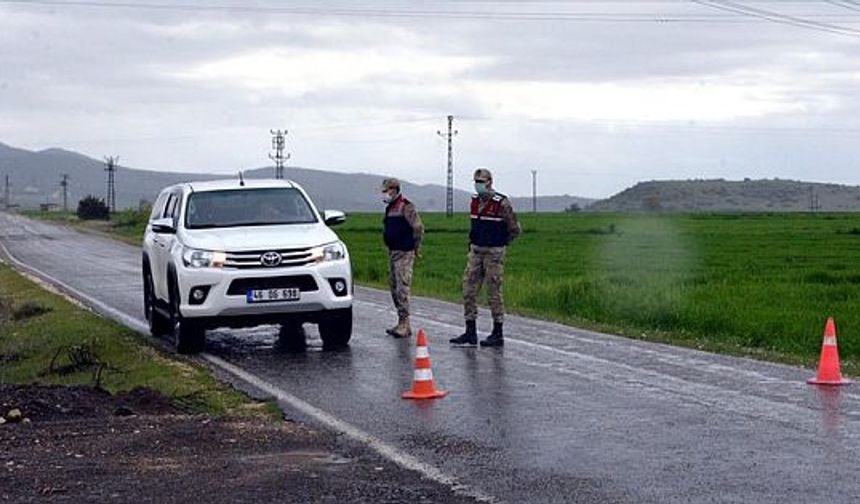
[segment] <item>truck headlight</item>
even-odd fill
[[[210,267],[219,268],[224,265],[227,255],[223,252],[202,250],[185,247],[182,254],[183,262],[186,267],[197,268],[203,268]]]
[[[322,262],[342,260],[346,258],[346,249],[342,242],[336,242],[313,248],[311,251],[312,257],[316,262]]]

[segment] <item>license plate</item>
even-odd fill
[[[248,303],[268,302],[287,301],[295,301],[300,299],[300,288],[277,288],[273,289],[257,289],[247,290],[246,299]]]

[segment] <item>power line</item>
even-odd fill
[[[345,129],[358,128],[365,129],[369,127],[395,125],[400,125],[420,123],[432,121],[436,121],[439,116],[427,116],[418,118],[398,120],[370,122],[354,122],[327,124],[322,124],[304,126],[300,129],[304,132],[311,131],[337,129]]]
[[[9,209],[11,205],[10,196],[10,186],[9,175],[7,174],[5,175],[4,194],[4,205],[5,209]]]
[[[727,22],[731,23],[750,21],[736,16],[664,13],[574,12],[548,11],[543,12],[527,11],[503,12],[466,10],[363,9],[320,7],[271,7],[251,5],[207,4],[137,3],[116,1],[76,0],[69,1],[51,0],[0,0],[0,3],[27,5],[43,5],[55,7],[74,7],[113,8],[164,11],[217,12],[239,12],[254,13],[321,16],[434,19],[465,19],[527,21],[604,22],[680,23],[688,22],[697,23]],[[690,0],[696,3],[720,8],[709,4],[713,2]],[[735,14],[749,15],[750,13],[724,9]],[[678,0],[674,2],[652,2],[678,4]],[[774,19],[761,18],[770,22]]]
[[[285,135],[288,133],[286,129],[284,130],[269,130],[272,135],[272,148],[274,149],[274,153],[269,153],[269,158],[275,161],[275,179],[284,179],[284,162],[291,157],[289,153],[284,156],[285,142]]]
[[[437,130],[437,135],[447,139],[447,174],[446,197],[446,217],[453,217],[454,199],[453,174],[453,154],[452,145],[454,136],[458,135],[458,131],[453,130],[453,125],[454,115],[447,115],[447,133]]]
[[[841,0],[843,1],[835,0],[823,0],[824,2],[847,9],[856,12],[860,12],[860,3],[847,0]]]
[[[809,20],[804,18],[786,15],[771,11],[743,5],[732,1],[722,0],[723,1],[711,0],[690,0],[691,2],[719,10],[736,13],[757,18],[762,19],[776,23],[789,25],[834,34],[853,36],[860,36],[860,31],[852,28]]]
[[[115,213],[116,211],[115,174],[116,168],[119,158],[118,156],[105,156],[106,167],[105,170],[108,174],[107,183],[107,192],[106,205],[110,213]]]
[[[68,182],[69,174],[63,174],[60,184],[62,188],[63,194],[63,208],[64,212],[68,212]]]
[[[498,119],[490,117],[471,117],[467,118],[458,116],[458,120],[503,124],[521,124],[525,123],[546,125],[556,127],[560,124],[571,124],[578,129],[592,129],[597,127],[612,128],[633,128],[690,132],[697,133],[726,133],[791,134],[812,135],[817,134],[840,135],[855,135],[860,133],[860,127],[855,128],[832,126],[810,127],[743,126],[719,126],[686,121],[673,121],[622,120],[606,119],[576,120],[561,120],[532,118]]]

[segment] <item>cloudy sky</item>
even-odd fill
[[[421,183],[445,183],[446,142],[435,133],[446,128],[446,115],[455,115],[455,183],[469,189],[472,168],[488,165],[495,173],[498,189],[513,195],[531,194],[531,170],[537,170],[540,193],[605,197],[641,180],[679,178],[788,178],[860,185],[860,1],[617,1],[301,1],[168,0],[0,1],[0,142],[29,149],[63,147],[95,157],[118,154],[123,165],[142,169],[226,173],[269,164],[270,128],[288,129],[289,164],[326,170],[390,174]]]

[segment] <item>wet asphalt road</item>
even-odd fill
[[[458,305],[420,298],[414,299],[415,325],[427,329],[436,384],[450,392],[445,399],[423,403],[403,401],[399,394],[411,386],[413,341],[395,341],[383,334],[395,317],[387,293],[359,287],[355,309],[355,332],[349,350],[323,353],[310,325],[311,347],[302,354],[284,354],[275,349],[276,328],[209,332],[207,351],[271,382],[313,405],[434,466],[483,493],[507,502],[661,503],[860,503],[860,388],[821,389],[804,384],[812,371],[629,340],[520,317],[510,317],[506,323],[507,345],[504,350],[450,348],[446,339],[461,332],[461,309]],[[141,319],[140,249],[88,234],[0,213],[0,242],[18,259],[127,314]],[[479,328],[486,333],[488,316],[483,311]],[[298,412],[293,417],[313,423]]]

